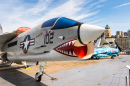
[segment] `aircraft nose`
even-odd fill
[[[94,25],[82,24],[78,30],[78,38],[81,44],[87,44],[92,41],[93,41],[97,38],[103,33],[105,29],[101,27],[95,26]]]

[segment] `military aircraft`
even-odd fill
[[[89,58],[93,55],[94,49],[93,41],[98,37],[104,32],[104,28],[99,27],[97,26],[85,24],[63,17],[58,17],[46,21],[40,24],[33,28],[21,27],[17,30],[13,32],[0,35],[0,40],[1,58],[1,64],[8,65],[9,65],[13,62],[19,63],[20,62],[21,62],[26,66],[30,64],[31,65],[39,65],[39,72],[36,73],[35,77],[37,82],[41,81],[41,78],[43,74],[44,70],[43,71],[44,62],[47,61],[67,61],[74,60],[85,59]]]
[[[114,56],[118,56],[119,55],[119,51],[121,51],[119,46],[116,44],[115,45],[116,42],[112,44],[108,44],[110,43],[108,42],[104,39],[102,40],[106,42],[102,42],[105,44],[101,46],[100,47],[101,38],[102,37],[100,37],[95,44],[94,54],[93,54],[91,58],[93,59],[95,57],[97,59],[101,58],[102,57],[106,57],[111,56],[112,59],[114,59]]]

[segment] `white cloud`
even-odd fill
[[[58,4],[58,1],[54,6],[53,4],[54,0],[38,0],[38,2],[36,3],[26,3],[21,1],[23,0],[2,0],[4,1],[0,1],[0,22],[2,25],[5,33],[6,32],[10,32],[17,29],[17,28],[22,26],[33,27],[40,23],[44,22],[44,21],[49,19],[51,18],[58,17],[62,16],[70,18],[77,20],[81,20],[85,18],[90,18],[88,17],[94,16],[100,12],[99,8],[100,8],[103,6],[99,4],[101,4],[107,0],[100,0],[96,2],[95,2],[92,0],[69,0],[65,2]],[[91,21],[90,21],[88,22],[93,22]]]
[[[113,8],[116,8],[124,6],[129,5],[130,3],[125,3],[127,4],[123,4],[115,7]]]
[[[31,13],[31,15],[36,15],[41,12],[47,9],[47,7],[51,2],[53,0],[44,0],[46,1],[42,0],[38,0],[40,1],[35,5],[33,5],[35,6],[31,8],[26,11],[26,14]]]
[[[86,14],[82,14],[74,19],[78,20],[88,17],[95,15],[100,11],[96,11],[91,13]]]
[[[87,22],[90,24],[96,24],[96,23],[101,21],[105,19],[97,19],[95,20],[90,21],[92,22]]]

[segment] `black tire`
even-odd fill
[[[41,80],[42,75],[41,75],[37,77],[38,73],[37,72],[35,76],[36,82],[40,82]]]
[[[94,59],[93,55],[91,58],[92,59]]]
[[[99,58],[96,58],[96,60],[99,60]]]
[[[114,59],[114,56],[111,56],[111,59]]]

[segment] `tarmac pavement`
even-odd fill
[[[22,68],[20,67],[16,67],[8,69],[4,69],[0,70],[0,86],[126,86],[125,76],[128,75],[128,69],[124,66],[129,65],[130,65],[130,55],[121,55],[117,57],[116,56],[115,59],[113,59],[98,63],[87,66],[84,66],[68,70],[56,73],[50,74],[50,76],[59,79],[57,80],[52,80],[47,76],[43,76],[41,82],[35,82],[35,78],[34,80],[35,74],[26,74],[19,71],[18,72],[18,68]],[[2,68],[1,65],[0,68]]]

